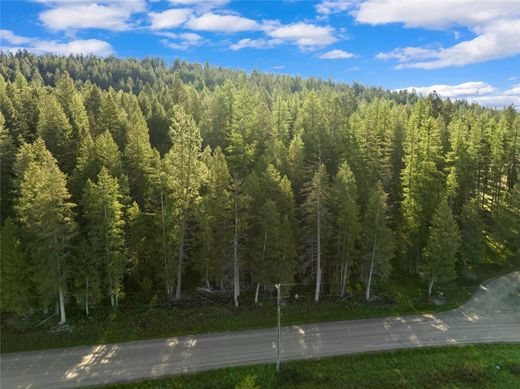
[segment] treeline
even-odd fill
[[[66,304],[76,304],[86,309],[102,303],[116,307],[121,297],[130,302],[171,301],[182,298],[184,290],[200,286],[232,290],[236,306],[245,288],[257,301],[260,288],[273,289],[275,283],[312,283],[316,302],[322,293],[363,294],[369,301],[373,287],[382,289],[391,273],[419,273],[428,292],[462,274],[472,273],[485,261],[518,261],[520,254],[520,187],[518,176],[520,115],[512,108],[493,110],[431,96],[424,98],[405,92],[393,93],[373,88],[285,76],[243,72],[176,61],[170,68],[159,59],[123,60],[114,58],[39,56],[22,53],[0,55],[0,118],[2,231],[1,292],[2,310],[21,314],[58,305],[64,323]]]

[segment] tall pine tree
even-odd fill
[[[423,261],[420,269],[422,278],[428,282],[428,295],[430,298],[434,284],[444,284],[452,280],[456,277],[455,263],[457,258],[456,256],[460,248],[460,231],[445,197],[439,203],[433,217],[429,238],[423,254],[424,261]]]
[[[30,251],[31,260],[35,269],[34,278],[37,292],[45,308],[57,294],[59,299],[60,323],[66,323],[65,306],[65,297],[68,274],[70,268],[71,250],[70,242],[76,227],[71,210],[75,206],[71,201],[66,185],[66,177],[60,170],[56,161],[44,147],[40,148],[44,154],[37,156],[26,166],[20,184],[18,201],[16,207],[18,218],[22,226],[25,239]]]

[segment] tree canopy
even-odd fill
[[[381,89],[314,79],[241,71],[178,61],[169,64],[158,58],[130,59],[0,53],[0,128],[2,255],[2,310],[23,313],[60,303],[63,322],[66,306],[77,304],[88,312],[98,304],[173,302],[200,286],[212,289],[232,290],[236,306],[245,292],[257,301],[259,293],[272,293],[275,282],[306,287],[316,302],[324,293],[370,297],[384,290],[387,280],[397,274],[423,275],[425,291],[440,288],[454,278],[476,269],[484,260],[517,262],[520,256],[519,233],[520,219],[518,170],[520,115],[514,108],[490,109],[465,102]]]

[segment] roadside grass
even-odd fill
[[[272,327],[276,325],[276,311],[275,300],[266,295],[257,306],[252,304],[253,296],[245,294],[238,309],[231,304],[220,304],[174,307],[170,308],[153,306],[121,306],[117,309],[103,308],[93,309],[88,319],[81,308],[69,307],[68,312],[68,327],[62,328],[57,325],[57,316],[38,326],[44,317],[36,314],[25,319],[2,316],[0,345],[2,353],[74,346],[99,344],[200,333],[230,331],[244,329]],[[444,303],[435,305],[426,298],[424,284],[416,277],[408,277],[394,279],[384,286],[374,290],[376,299],[368,304],[361,298],[340,299],[326,296],[317,304],[310,300],[310,296],[301,298],[297,301],[284,299],[282,310],[282,325],[304,324],[327,321],[355,319],[421,313],[430,313],[454,308],[468,300],[480,281],[459,279],[446,287],[436,297]]]
[[[419,349],[335,357],[303,361],[284,362],[278,375],[273,364],[221,369],[197,374],[175,376],[170,378],[108,386],[104,389],[149,389],[184,388],[210,389],[299,388],[487,388],[520,388],[520,344],[499,344],[495,345],[456,346]]]

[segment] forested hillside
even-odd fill
[[[322,294],[361,295],[369,301],[375,291],[384,289],[388,278],[400,273],[421,274],[428,295],[459,275],[471,276],[482,263],[520,264],[520,114],[512,107],[499,110],[413,94],[282,75],[250,73],[177,61],[170,66],[158,59],[135,60],[114,58],[38,56],[22,53],[0,55],[1,228],[1,311],[22,314],[60,307],[61,322],[65,322],[67,307],[81,307],[88,315],[91,308],[129,302],[144,304],[175,302],[198,286],[228,290],[237,307],[245,291],[256,301],[260,290],[274,290],[274,283],[311,285],[315,302]]]

